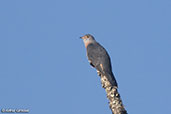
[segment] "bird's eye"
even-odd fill
[[[86,37],[89,38],[89,36]]]

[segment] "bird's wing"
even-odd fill
[[[107,78],[111,84],[111,85],[115,86],[113,85],[117,86],[117,83],[112,72],[111,61],[110,63],[110,58],[107,52],[101,45],[97,43],[98,44],[89,44],[87,47],[87,53],[88,59],[91,65],[97,69],[98,72],[99,70],[100,74],[101,74],[107,77]]]
[[[87,47],[87,54],[89,62],[95,66],[97,70],[97,67],[100,67],[101,71],[103,69],[104,72],[110,72],[111,74],[112,70],[111,64],[110,59],[110,58],[107,52],[103,47],[104,46],[102,46],[98,43],[92,43],[94,44],[89,44]],[[101,68],[100,64],[104,65],[103,66],[103,68]]]
[[[102,61],[103,61],[106,54],[106,52],[104,48],[100,45],[97,43],[92,43],[94,44],[89,44],[87,47],[87,53],[88,59],[91,65],[95,67],[97,70],[102,71],[102,69],[100,65],[101,63],[102,65]]]
[[[89,62],[95,66],[98,64],[99,64],[100,52],[99,47],[98,49],[97,44],[89,44],[87,47],[87,55]]]

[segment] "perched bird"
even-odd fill
[[[97,69],[99,75],[101,75],[106,76],[106,77],[112,86],[116,86],[117,88],[117,83],[113,74],[112,70],[111,61],[109,56],[107,52],[104,48],[104,47],[99,44],[92,35],[88,34],[87,34],[84,36],[79,38],[83,39],[84,45],[85,43],[85,47],[87,51],[88,62],[89,61],[91,66],[95,68],[96,68],[96,71]]]

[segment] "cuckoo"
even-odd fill
[[[113,74],[112,70],[111,61],[109,55],[103,46],[98,43],[92,35],[88,34],[87,34],[82,37],[80,37],[83,41],[84,42],[87,53],[88,61],[89,61],[91,66],[95,68],[96,68],[97,71],[100,76],[102,75],[105,76],[113,87],[116,86],[117,88],[117,83]]]

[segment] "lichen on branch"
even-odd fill
[[[116,86],[113,86],[112,88],[112,86],[104,74],[103,76],[98,70],[97,72],[101,79],[101,83],[103,88],[105,89],[107,96],[107,97],[109,100],[109,106],[112,112],[112,114],[127,114],[127,111],[125,109],[123,104],[119,93]]]

